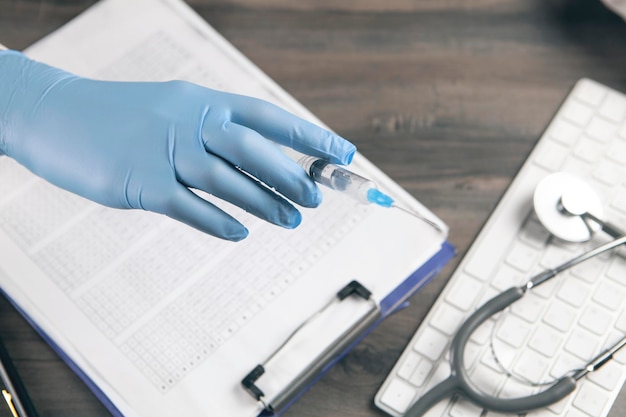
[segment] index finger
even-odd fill
[[[280,144],[291,148],[302,153],[328,160],[333,163],[350,164],[357,148],[350,142],[338,135],[330,131],[297,116],[269,102],[249,97],[234,95],[232,121],[245,126],[256,131],[265,137]]]

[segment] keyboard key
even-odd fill
[[[462,322],[465,318],[465,315],[454,306],[446,302],[437,312],[433,317],[431,322],[432,326],[449,336],[453,335],[459,327]]]
[[[491,335],[492,330],[495,324],[495,320],[486,321],[476,329],[470,338],[470,340],[480,345],[484,345],[489,339]]]
[[[504,291],[514,286],[519,286],[526,282],[528,277],[528,273],[519,271],[519,270],[508,265],[502,265],[497,271],[495,275],[491,281],[491,285],[500,292]]]
[[[598,257],[587,260],[571,269],[571,273],[577,277],[585,281],[590,284],[595,284],[598,273],[604,266],[606,261],[603,260]]]
[[[586,79],[582,79],[579,83],[574,93],[577,99],[590,105],[596,107],[600,105],[607,94],[606,89],[601,85],[597,83]]]
[[[598,141],[602,142],[606,142],[610,140],[617,129],[616,124],[610,122],[604,118],[600,117],[594,116],[586,127],[585,131],[588,136]]]
[[[573,173],[582,177],[587,177],[592,170],[594,165],[590,165],[587,161],[582,160],[575,156],[572,152],[567,158],[561,169],[562,172]]]
[[[523,344],[530,332],[530,329],[528,324],[517,317],[513,315],[506,315],[504,318],[502,323],[499,327],[496,334],[498,338],[513,347],[518,349]]]
[[[567,331],[571,326],[576,316],[576,311],[570,307],[560,301],[556,301],[550,305],[543,319],[544,322],[563,332]]]
[[[580,127],[573,124],[567,121],[563,120],[556,120],[550,128],[549,132],[550,136],[560,143],[565,145],[569,147],[574,145],[577,141],[580,136],[582,131]]]
[[[573,253],[569,247],[564,245],[553,245],[548,247],[541,257],[540,261],[540,265],[545,268],[553,268],[569,260],[573,257]]]
[[[421,338],[414,344],[414,349],[432,361],[436,361],[442,354],[448,342],[448,338],[441,333],[435,330],[430,327],[426,327],[423,332]]]
[[[602,182],[607,185],[611,186],[615,186],[624,176],[624,170],[621,166],[617,164],[611,163],[608,161],[596,167],[592,174],[596,179]]]
[[[569,394],[571,395],[567,396],[559,401],[548,406],[547,409],[558,416],[560,416],[564,415],[564,411],[570,404],[572,400],[573,395]]]
[[[554,357],[558,349],[564,340],[564,334],[544,325],[539,325],[536,329],[533,335],[529,341],[529,347],[549,358]]]
[[[498,253],[502,254],[506,250],[501,240],[491,239],[493,240],[486,240],[484,245],[477,251],[479,252],[472,255],[467,262],[463,271],[477,279],[484,281],[490,278],[496,263],[484,261],[490,256],[497,256]]]
[[[482,413],[483,409],[477,406],[471,402],[462,398],[460,398],[455,401],[450,410],[449,415],[451,417],[480,417]]]
[[[511,308],[512,313],[528,322],[533,323],[537,322],[537,321],[544,310],[547,306],[546,301],[531,291],[526,294],[523,298],[512,305]]]
[[[608,268],[607,272],[607,276],[613,280],[625,286],[626,286],[626,259],[620,256],[614,256],[611,261]]]
[[[577,329],[571,334],[565,345],[565,350],[571,353],[585,361],[591,359],[595,354],[599,344],[598,340],[591,333]]]
[[[619,122],[623,119],[626,112],[626,99],[621,95],[611,92],[609,92],[607,96],[601,105],[599,109],[599,113],[611,121],[615,122]]]
[[[619,143],[615,143],[611,146],[606,154],[607,157],[613,161],[617,162],[617,163],[622,165],[626,164],[626,144],[622,142],[617,142]]]
[[[589,106],[577,101],[571,100],[573,101],[567,101],[563,106],[561,110],[564,118],[569,121],[580,126],[586,126],[589,122],[593,114],[593,109]]]
[[[498,372],[510,369],[517,355],[518,350],[513,348],[509,345],[502,343],[498,341],[494,341],[493,348],[487,349],[480,362]]]
[[[582,306],[589,296],[590,287],[582,281],[573,277],[566,277],[564,280],[557,293],[557,297],[574,307],[578,307]]]
[[[560,378],[567,374],[571,373],[572,370],[579,369],[584,366],[586,362],[568,353],[564,352],[556,356],[556,361],[554,358],[552,359],[553,363],[549,373],[550,377],[556,379]]]
[[[408,352],[407,356],[405,357],[401,367],[399,368],[398,372],[398,376],[404,379],[408,380],[415,370],[420,362],[421,358],[417,353],[413,352]]]
[[[615,327],[622,332],[626,334],[626,309],[621,312],[615,324]]]
[[[513,244],[513,248],[510,250],[509,254],[506,259],[507,264],[511,265],[521,271],[525,272],[530,271],[531,267],[533,266],[538,255],[538,251],[530,246],[524,243],[518,241]]]
[[[611,202],[611,206],[617,209],[622,212],[626,213],[626,191],[620,191],[614,198]]]
[[[528,244],[532,246],[537,249],[543,249],[548,241],[551,235],[547,230],[539,221],[534,219],[529,219],[526,223],[520,233],[520,237],[523,242]]]
[[[621,126],[618,131],[618,135],[619,135],[621,139],[626,139],[626,123],[622,122]]]
[[[469,310],[473,305],[479,293],[483,287],[482,283],[469,276],[466,276],[449,292],[446,298],[451,304],[464,311]]]
[[[568,410],[565,416],[563,417],[590,417],[587,413],[583,413],[582,411],[575,409],[571,408],[573,409]]]
[[[534,162],[539,166],[553,172],[560,170],[564,163],[568,154],[568,149],[560,144],[555,142],[547,142],[542,145],[546,148],[541,154],[535,156]]]
[[[593,383],[583,383],[574,397],[573,405],[577,408],[591,416],[600,416],[608,400],[608,393]]]
[[[433,364],[423,358],[418,364],[415,370],[409,379],[410,383],[417,387],[421,387],[425,382],[430,373],[433,368]]]
[[[498,391],[506,378],[504,374],[479,362],[478,363],[471,375],[470,379],[475,386],[480,388],[480,390],[490,395],[495,395]]]
[[[624,291],[615,286],[608,283],[601,283],[593,295],[593,300],[607,308],[614,311],[622,306],[625,295]]]
[[[596,305],[588,305],[585,309],[578,323],[584,328],[598,335],[602,335],[606,333],[613,320],[613,315],[608,311]]]
[[[589,163],[594,163],[598,161],[602,157],[604,149],[594,142],[594,140],[588,137],[584,136],[580,141],[579,141],[574,149],[574,155],[583,160]]]
[[[544,376],[549,368],[551,361],[533,350],[525,350],[522,354],[519,361],[517,363],[514,368],[516,374],[533,382],[539,382],[543,381]]]
[[[382,403],[399,413],[404,413],[408,408],[417,394],[417,390],[407,383],[399,379],[394,379],[386,388],[383,394],[380,398]]]
[[[606,390],[613,390],[621,386],[623,380],[624,368],[614,361],[609,361],[600,368],[592,373],[588,374],[587,378],[594,382]]]
[[[447,361],[443,361],[438,364],[435,370],[426,387],[423,392],[426,392],[436,385],[442,382],[450,376],[451,372],[450,366]]]

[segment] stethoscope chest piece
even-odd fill
[[[588,212],[601,219],[604,215],[602,202],[597,194],[590,186],[580,179],[572,175],[564,173],[555,173],[546,177],[537,185],[533,197],[533,202],[536,215],[549,232],[560,239],[570,242],[584,242],[589,240],[594,232],[599,230],[600,226],[592,222],[586,222],[583,215]]]

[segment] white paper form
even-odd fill
[[[239,243],[225,242],[153,213],[105,208],[63,191],[34,176],[7,157],[0,157],[0,285],[25,312],[83,370],[125,416],[215,415],[256,416],[261,408],[240,386],[241,378],[266,358],[304,321],[353,278],[358,280],[381,299],[439,250],[446,236],[400,211],[361,205],[346,197],[328,190],[320,209],[303,209],[303,222],[295,231],[270,225],[222,202],[206,197],[242,221],[250,231],[250,237]],[[320,124],[313,116],[262,73],[184,4],[174,0],[105,0],[25,52],[32,57],[87,77],[114,80],[158,80],[184,79],[214,88],[260,97]],[[379,187],[403,204],[437,219],[359,154],[350,168],[376,181]]]

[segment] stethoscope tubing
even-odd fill
[[[523,397],[513,398],[500,398],[486,394],[474,387],[465,370],[464,361],[464,355],[465,347],[475,330],[488,319],[520,299],[528,290],[541,284],[563,271],[593,257],[626,243],[626,236],[615,236],[617,229],[613,228],[609,234],[616,238],[612,241],[588,251],[554,268],[541,273],[530,279],[526,285],[519,287],[513,287],[492,298],[467,318],[458,331],[452,341],[450,348],[450,363],[451,373],[449,377],[433,387],[413,404],[405,414],[405,417],[420,417],[441,400],[456,395],[464,397],[482,408],[498,412],[520,414],[552,404],[566,397],[576,388],[577,377],[570,375],[563,376],[547,389],[539,393]]]
[[[436,385],[423,396],[405,413],[405,417],[421,417],[433,406],[445,398],[455,395],[459,395],[486,409],[498,412],[509,413],[522,413],[549,405],[568,395],[575,389],[576,381],[572,376],[564,376],[548,389],[539,393],[525,397],[513,398],[499,398],[483,393],[474,387],[465,371],[464,362],[464,350],[469,339],[478,327],[496,313],[501,311],[522,297],[525,292],[523,288],[517,287],[512,287],[493,298],[486,303],[472,314],[461,327],[453,339],[450,350],[451,354],[451,375],[445,380]]]

